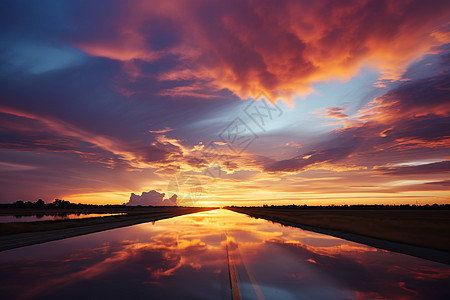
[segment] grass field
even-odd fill
[[[350,209],[346,210],[334,209],[316,209],[272,207],[233,207],[228,209],[238,212],[247,214],[254,217],[264,218],[274,220],[279,220],[321,228],[342,231],[375,238],[417,246],[435,249],[450,252],[450,210],[415,209],[417,210],[399,209],[392,210],[386,209]]]

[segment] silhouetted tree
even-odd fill
[[[16,207],[24,207],[24,202],[21,200],[16,201],[14,204]]]
[[[41,199],[38,199],[35,203],[35,207],[42,208],[46,207],[46,206],[45,202]]]

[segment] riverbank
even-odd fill
[[[147,207],[136,209],[124,215],[67,220],[27,222],[17,223],[0,223],[0,251],[2,251],[35,244],[87,234],[111,229],[133,225],[146,222],[150,222],[182,215],[211,210],[216,208],[194,207]],[[67,210],[64,213],[82,213],[81,211]],[[109,210],[108,213],[122,213],[127,211],[119,211]],[[95,211],[95,213],[100,213],[100,211]],[[106,213],[106,211],[101,212]]]
[[[372,210],[368,209],[356,210],[314,209],[275,207],[229,207],[228,209],[254,217],[261,218],[286,225],[329,235],[391,251],[410,255],[443,263],[450,264],[450,239],[448,233],[450,229],[450,210]]]

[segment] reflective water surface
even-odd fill
[[[15,222],[30,222],[39,221],[58,220],[73,219],[77,219],[97,217],[101,217],[117,215],[122,215],[126,213],[104,213],[100,214],[92,213],[87,213],[85,214],[64,214],[42,215],[18,215],[0,216],[0,223]]]
[[[450,299],[450,266],[382,250],[332,237],[281,225],[224,210],[215,210],[81,236],[7,251],[0,252],[0,296],[4,299],[232,299],[229,266],[236,270],[236,285],[242,299]]]

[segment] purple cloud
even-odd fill
[[[129,201],[126,205],[131,206],[140,206],[138,205],[145,206],[175,206],[177,205],[176,201],[177,195],[174,195],[168,199],[164,199],[165,193],[160,193],[154,190],[152,190],[148,192],[142,192],[142,194],[141,195],[137,195],[133,193],[131,195]]]

